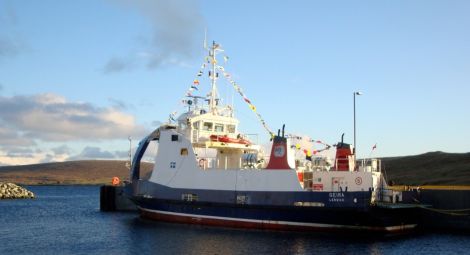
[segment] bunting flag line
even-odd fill
[[[176,117],[177,112],[175,111],[171,113],[170,112],[169,119],[172,121],[176,121],[175,117]]]
[[[309,139],[308,142],[319,144],[320,144],[326,147],[323,148],[318,150],[312,149],[311,153],[312,153],[313,153],[313,155],[320,153],[327,150],[331,149],[332,146],[319,140]],[[291,146],[291,148],[295,148],[298,150],[303,150],[303,151],[307,156],[309,149],[302,149],[300,144],[299,143],[295,143],[297,144]],[[303,140],[304,138],[300,136],[296,136],[291,134],[288,134],[287,137],[288,138],[299,140]],[[312,154],[311,154],[309,155],[311,156]]]
[[[235,91],[239,93],[239,94],[248,105],[249,108],[253,111],[264,128],[265,128],[272,138],[274,137],[274,134],[268,126],[262,117],[257,111],[256,108],[251,102],[248,98],[243,92],[241,87],[232,79],[230,73],[226,72],[224,67],[217,65],[216,68],[221,71],[222,71],[223,75],[233,87]]]
[[[227,72],[223,66],[217,65],[217,61],[214,57],[206,56],[204,60],[208,64],[204,63],[202,64],[200,70],[197,72],[196,77],[202,76],[205,68],[211,63],[216,65],[216,69],[222,72],[224,77],[226,78],[233,87],[237,93],[239,93],[243,100],[247,103],[249,108],[253,111],[262,125],[267,131],[270,135],[272,139],[275,135],[267,125],[261,114],[257,112],[257,109],[243,92],[241,87],[233,80],[231,75]],[[199,80],[196,78],[191,86],[190,86],[185,95],[187,97],[192,97],[195,90],[198,91]],[[170,116],[170,121],[175,121],[176,112],[173,112]],[[224,55],[223,58],[225,63],[228,61],[229,57]],[[219,51],[224,51],[216,44],[215,49]],[[209,71],[209,77],[211,77],[211,71]],[[184,99],[180,102],[186,102]],[[218,72],[215,76],[218,77]]]
[[[191,84],[184,95],[186,95],[184,97],[192,97],[194,91],[199,91],[198,85],[199,87],[200,83],[197,77],[203,76],[204,70],[207,66],[206,62],[205,64],[204,62],[200,67],[200,70],[197,72],[196,77],[193,81],[193,84]],[[176,118],[177,111],[175,111],[170,114],[170,122],[173,121],[173,122],[176,121],[175,116]],[[188,100],[186,100],[183,98],[184,99],[180,100],[181,104],[187,104]],[[210,58],[206,56],[205,61],[208,61],[209,64],[209,62]]]

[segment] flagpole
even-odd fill
[[[216,72],[215,63],[215,43],[213,40],[212,48],[211,46],[210,52],[212,68],[212,73],[210,77],[211,79],[211,89],[210,108],[211,112],[214,112],[215,106],[215,85],[216,87],[215,80],[215,70]]]
[[[354,149],[353,154],[356,155],[356,103],[355,99],[356,93],[355,91],[353,94],[353,122],[354,128],[353,126],[354,135],[353,133],[354,137]]]
[[[357,159],[356,139],[356,95],[362,95],[362,93],[360,92],[353,92],[353,116],[354,134],[354,149],[353,153]]]

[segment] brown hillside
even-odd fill
[[[29,185],[62,184],[109,184],[114,176],[118,177],[122,180],[129,180],[129,171],[125,165],[126,161],[88,160],[86,161],[75,161],[51,163],[29,165],[13,166],[6,166],[0,167],[0,182],[10,182]],[[141,176],[148,175],[154,165],[150,163],[141,163]]]
[[[419,155],[399,157],[382,158],[382,164],[387,181],[395,184],[412,185],[470,185],[470,153],[463,153],[459,154],[455,153],[432,152]],[[16,166],[8,166],[0,167],[0,182],[12,182],[22,184],[109,184],[114,176],[118,177],[122,180],[129,180],[129,171],[125,165],[125,161],[115,161],[91,160],[89,161],[76,161],[30,165]],[[141,167],[142,171],[141,176],[148,177],[153,166],[151,163],[142,163]]]
[[[421,155],[398,157],[382,158],[382,165],[388,182],[393,182],[394,184],[415,185],[470,185],[470,153],[456,153],[430,152]]]

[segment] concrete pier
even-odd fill
[[[100,187],[100,210],[109,212],[116,211],[137,211],[137,207],[133,204],[131,200],[126,197],[124,193],[125,186],[117,186],[105,185]]]
[[[411,191],[409,195],[416,202],[423,205],[430,205],[430,207],[421,207],[421,215],[419,225],[420,227],[425,229],[466,231],[470,231],[470,190],[466,189],[457,189],[422,189]]]

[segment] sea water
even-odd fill
[[[38,198],[31,200],[0,200],[0,254],[225,254],[387,254],[470,254],[470,235],[452,233],[416,233],[399,237],[351,236],[334,234],[322,235],[305,233],[244,230],[155,222],[142,219],[135,213],[103,212],[99,211],[99,186],[32,186],[27,188],[34,192]]]

